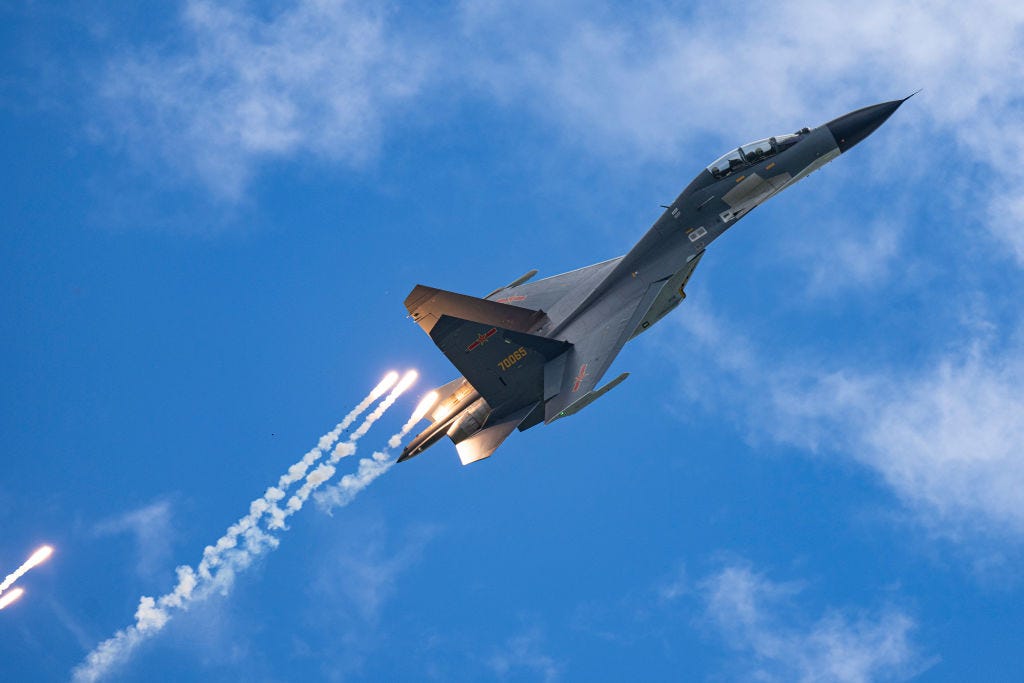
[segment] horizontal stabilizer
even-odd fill
[[[468,438],[457,443],[456,448],[463,466],[489,457],[535,407],[534,405],[529,405],[492,424],[489,424]]]
[[[620,375],[597,390],[591,391],[561,411],[554,417],[552,421],[575,414],[592,403],[605,394],[620,384],[629,376],[628,372],[620,374]]]
[[[417,285],[406,298],[405,305],[409,313],[418,324],[429,334],[443,315],[451,316],[484,324],[490,327],[497,327],[520,332],[528,332],[537,328],[548,319],[544,312],[478,298],[429,287]]]

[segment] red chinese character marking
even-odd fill
[[[496,328],[492,328],[484,333],[478,334],[475,341],[467,347],[466,351],[469,352],[484,344],[490,337],[496,333]]]
[[[514,295],[516,296],[511,296],[504,298],[496,300],[496,302],[501,303],[508,303],[522,301],[527,297],[520,295]]]
[[[586,370],[587,364],[582,364],[576,377],[572,392],[577,392],[579,389],[583,380],[587,375]]]

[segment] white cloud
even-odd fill
[[[79,621],[77,617],[55,598],[51,596],[46,599],[46,603],[51,610],[56,619],[71,635],[80,648],[84,651],[89,650],[93,644],[93,639],[86,627]]]
[[[261,163],[302,153],[348,164],[360,164],[375,155],[386,117],[421,88],[428,57],[390,29],[386,11],[347,3],[310,0],[295,2],[261,16],[256,8],[245,2],[218,3],[190,0],[183,9],[181,38],[158,48],[122,55],[109,62],[98,87],[104,128],[118,136],[131,154],[146,165],[168,166],[179,174],[198,177],[219,199],[238,200]]]
[[[973,351],[939,360],[935,366],[904,383],[877,381],[884,389],[875,406],[861,406],[867,417],[859,456],[878,470],[893,488],[914,505],[935,512],[938,523],[955,522],[965,516],[984,518],[996,525],[1024,535],[1024,407],[1024,397],[1020,390],[1024,377],[1024,366],[1018,349],[1006,355]]]
[[[308,590],[308,602],[303,609],[305,619],[314,626],[302,639],[301,648],[306,656],[320,660],[326,678],[342,680],[361,670],[373,654],[388,646],[390,625],[383,617],[388,605],[394,598],[406,573],[420,562],[426,547],[438,533],[436,526],[412,525],[396,535],[381,517],[349,517],[340,530],[336,522],[319,529],[321,541],[312,552],[310,566],[313,571]]]
[[[676,571],[657,586],[656,592],[658,599],[664,602],[670,602],[682,596],[687,595],[691,588],[690,582],[687,575],[685,565],[680,564]]]
[[[740,655],[733,664],[744,671],[739,675],[743,680],[855,683],[871,681],[908,680],[931,664],[923,659],[911,636],[917,625],[907,614],[892,607],[875,611],[830,609],[818,618],[807,618],[795,603],[803,590],[799,583],[775,583],[742,562],[725,566],[698,583],[697,591],[703,602],[707,619],[730,648]]]
[[[853,108],[925,89],[899,116],[908,135],[890,150],[875,150],[878,176],[897,168],[935,183],[934,177],[975,163],[992,172],[981,189],[969,189],[989,210],[974,214],[1024,262],[1024,231],[1010,217],[1019,213],[1024,172],[1006,164],[1000,150],[1024,148],[1024,130],[1015,124],[1024,112],[1024,52],[1017,49],[1024,35],[1024,10],[1017,2],[894,4],[867,0],[853,12],[843,3],[786,2],[738,8],[707,4],[685,11],[648,6],[628,17],[615,7],[533,4],[461,3],[453,22],[439,22],[384,9],[324,0],[297,0],[267,11],[240,0],[226,4],[189,0],[182,15],[181,33],[166,44],[119,55],[110,61],[99,80],[100,125],[143,165],[198,179],[218,198],[238,202],[255,173],[268,162],[304,155],[355,166],[375,157],[386,131],[400,113],[427,108],[426,97],[437,96],[447,102],[479,96],[530,111],[582,147],[632,162],[702,159],[721,151],[717,147],[817,123]],[[847,258],[841,263],[862,274],[864,263]],[[968,154],[952,169],[950,159],[960,151]]]
[[[918,175],[929,191],[951,173],[967,173],[974,164],[987,171],[982,185],[966,189],[991,210],[971,215],[1013,248],[1019,261],[1024,264],[1024,222],[1008,220],[1019,213],[1024,174],[997,150],[1024,148],[1024,129],[1018,123],[1024,113],[1024,5],[996,0],[969,5],[953,2],[899,4],[866,0],[851,11],[847,3],[786,2],[732,7],[706,3],[693,10],[654,8],[627,17],[616,11],[570,5],[559,10],[464,3],[464,30],[485,47],[469,67],[494,97],[511,105],[522,102],[581,146],[617,159],[672,161],[722,151],[706,147],[710,143],[731,145],[804,125],[817,125],[848,110],[925,89],[898,114],[907,135],[890,149],[874,149],[875,177]],[[854,273],[863,272],[863,262],[848,262]]]
[[[889,281],[898,264],[901,269],[907,270],[906,258],[900,252],[905,229],[902,223],[889,219],[882,219],[865,226],[855,226],[837,221],[821,221],[814,224],[810,237],[807,230],[793,231],[782,249],[798,267],[807,270],[806,294],[813,297],[834,296],[838,294],[848,295],[851,290],[859,292],[876,289]]]
[[[566,127],[588,131],[588,140],[614,145],[626,140],[647,153],[672,156],[674,143],[692,140],[708,129],[731,134],[741,127],[758,136],[768,121],[793,121],[822,114],[822,100],[837,100],[847,106],[870,104],[882,97],[895,98],[923,86],[929,117],[954,127],[975,120],[979,112],[1011,106],[1020,93],[1006,90],[1015,75],[1024,74],[1024,55],[1016,49],[1024,23],[1024,12],[1018,4],[994,1],[969,8],[954,2],[896,6],[877,0],[867,0],[853,13],[845,4],[790,2],[739,8],[705,5],[689,13],[663,9],[626,17],[617,12],[591,12],[581,21],[576,7],[547,11],[547,30],[521,31],[524,25],[533,26],[544,10],[492,5],[486,14],[474,3],[466,3],[466,31],[491,38],[490,63],[482,63],[481,77],[503,98],[516,90],[539,92],[545,96],[531,99],[540,110]],[[963,140],[977,139],[977,129],[963,130]]]
[[[387,528],[381,520],[368,520],[352,529],[351,538],[332,544],[320,558],[319,567],[313,586],[317,604],[326,599],[332,603],[331,614],[323,617],[331,618],[340,611],[345,612],[347,621],[354,615],[362,628],[377,624],[383,606],[395,593],[400,576],[419,561],[427,545],[437,534],[437,528],[421,525],[408,529],[399,543],[387,543]]]
[[[504,679],[514,672],[521,671],[529,672],[531,679],[544,681],[549,683],[559,679],[562,667],[557,660],[546,652],[545,640],[540,630],[535,628],[507,639],[499,649],[488,659],[488,665],[499,679]]]
[[[161,500],[134,510],[102,520],[92,526],[91,532],[94,536],[103,537],[128,533],[134,537],[136,545],[136,570],[139,576],[149,578],[164,570],[168,563],[174,532],[172,521],[171,503],[165,500]]]
[[[995,198],[989,207],[987,218],[990,230],[1010,247],[1013,255],[1019,263],[1024,263],[1024,217],[1024,194],[1015,194],[1008,192]],[[1016,144],[1024,145],[1024,139],[1020,139],[1015,143],[1010,143],[1011,148],[1020,149]],[[1009,169],[1010,176],[1017,179],[1017,168]]]
[[[795,349],[779,354],[757,349],[743,336],[695,304],[677,318],[682,337],[710,363],[706,366],[686,365],[683,388],[708,409],[726,415],[746,426],[754,440],[764,437],[811,451],[842,452],[874,470],[929,529],[953,539],[965,531],[1024,537],[1024,405],[1024,398],[1018,388],[1024,383],[1024,355],[1016,345],[998,349],[982,341],[923,360],[914,369],[853,368],[838,360],[816,361],[807,350]]]

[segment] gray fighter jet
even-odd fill
[[[732,149],[702,170],[626,255],[530,283],[534,270],[481,299],[419,285],[405,298],[406,309],[463,376],[437,389],[440,398],[429,417],[432,423],[404,448],[398,462],[414,457],[446,435],[454,442],[463,465],[486,458],[517,428],[521,431],[577,413],[626,379],[625,372],[598,389],[597,385],[625,343],[651,327],[685,298],[685,287],[707,246],[754,208],[856,145],[879,127],[908,97],[859,109],[812,129],[766,138]]]

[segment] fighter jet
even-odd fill
[[[437,389],[440,398],[429,417],[431,424],[405,446],[398,462],[413,458],[446,435],[453,441],[463,465],[487,458],[516,428],[521,431],[575,414],[623,382],[629,374],[624,372],[603,386],[596,387],[623,346],[660,320],[686,297],[685,287],[709,245],[757,206],[859,144],[886,121],[909,97],[858,109],[817,127],[761,139],[728,151],[701,171],[626,255],[530,283],[534,270],[481,298],[417,285],[404,301],[408,312],[463,376]]]

